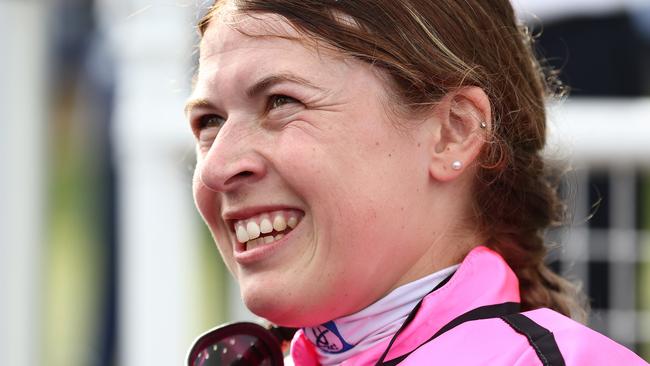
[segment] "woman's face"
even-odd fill
[[[197,163],[193,187],[196,204],[213,235],[226,264],[239,282],[244,303],[255,313],[279,324],[297,326],[312,325],[357,311],[373,302],[394,288],[419,276],[425,249],[438,230],[430,223],[445,214],[429,194],[431,183],[427,170],[429,150],[421,124],[397,118],[388,112],[387,84],[376,70],[364,63],[347,58],[324,47],[316,48],[309,43],[275,37],[279,35],[299,36],[282,18],[270,15],[237,17],[237,29],[214,18],[200,45],[200,66],[196,86],[188,106],[188,116],[197,139]]]

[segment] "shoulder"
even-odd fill
[[[443,334],[434,340],[425,344],[405,359],[403,366],[416,365],[422,365],[433,359],[444,361],[440,364],[479,365],[542,365],[526,338],[513,331],[504,321],[498,318],[485,319],[470,321],[464,323]]]
[[[628,365],[649,365],[645,361],[628,349],[609,338],[561,314],[549,309],[544,308],[522,313],[532,320],[552,332],[567,365],[576,365],[580,364],[601,365],[621,364]]]
[[[450,364],[479,365],[488,363],[492,365],[542,365],[537,353],[524,335],[518,333],[507,323],[499,318],[491,318],[464,323],[433,341],[425,344],[406,359],[402,365],[422,365],[433,359],[446,361]],[[566,365],[605,365],[620,364],[633,366],[649,364],[623,346],[577,322],[549,309],[540,309],[532,311],[521,313],[536,323],[550,331],[555,339]]]

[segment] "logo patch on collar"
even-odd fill
[[[336,354],[347,351],[354,347],[346,342],[338,330],[334,322],[331,321],[312,328],[305,329],[305,333],[315,346],[324,352]]]

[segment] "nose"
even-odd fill
[[[206,188],[218,192],[227,192],[236,190],[244,185],[252,183],[261,179],[267,174],[267,166],[263,156],[259,154],[254,147],[258,145],[251,134],[245,135],[223,130],[218,135],[206,155],[199,159],[197,166],[199,179]]]

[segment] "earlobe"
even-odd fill
[[[464,87],[448,92],[436,106],[434,113],[439,131],[432,142],[431,157],[429,170],[431,177],[437,181],[444,182],[452,181],[462,175],[475,161],[480,153],[483,146],[487,140],[491,125],[491,113],[489,100],[483,89],[476,87]]]

